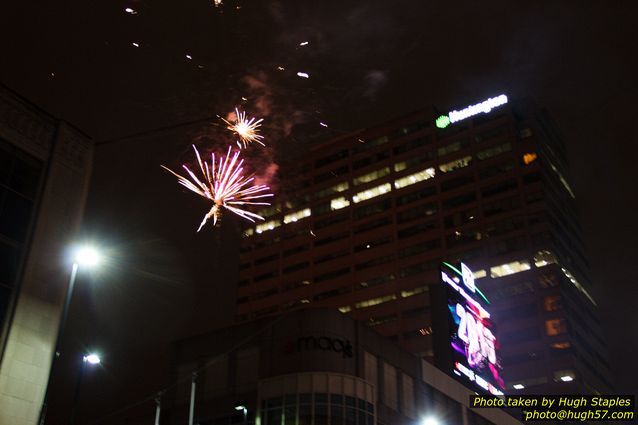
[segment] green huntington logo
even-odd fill
[[[436,127],[442,129],[447,127],[451,122],[449,117],[445,115],[440,115],[436,120]]]

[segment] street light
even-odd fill
[[[83,357],[83,359],[84,363],[88,363],[87,362],[93,365],[99,364],[101,361],[100,357],[96,354],[90,354]]]
[[[239,411],[243,411],[243,417],[244,419],[243,424],[246,425],[247,421],[247,408],[243,405],[237,405],[236,407],[235,405],[235,410]]]
[[[439,423],[437,419],[433,417],[427,417],[422,420],[421,425],[439,425]]]
[[[83,356],[82,363],[80,370],[78,374],[78,378],[76,382],[72,407],[71,411],[71,415],[70,424],[74,425],[75,421],[75,416],[77,403],[79,395],[84,370],[87,364],[94,366],[100,364],[101,360],[98,354],[92,353]]]
[[[73,263],[68,285],[66,290],[64,303],[61,318],[59,324],[47,382],[43,401],[40,412],[39,421],[39,425],[44,425],[48,401],[49,389],[53,371],[56,360],[60,355],[60,348],[65,324],[78,270],[80,266],[91,268],[99,264],[101,257],[96,249],[87,245],[74,248],[73,255]]]

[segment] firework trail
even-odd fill
[[[261,125],[262,119],[255,121],[255,118],[246,119],[246,113],[235,108],[235,122],[232,123],[222,118],[222,119],[228,126],[227,128],[239,136],[241,144],[238,142],[238,146],[245,148],[251,143],[255,142],[265,147],[265,144],[261,141],[264,137],[258,134],[259,130],[258,129]]]
[[[228,151],[225,157],[220,156],[217,164],[214,152],[211,156],[210,166],[206,161],[202,161],[197,148],[193,145],[202,176],[203,181],[198,178],[186,165],[182,165],[192,180],[178,174],[166,167],[161,165],[165,169],[177,177],[179,184],[203,197],[211,200],[214,204],[211,209],[204,217],[197,231],[198,233],[209,219],[213,217],[213,225],[217,225],[221,217],[223,207],[243,218],[253,222],[257,219],[264,220],[264,218],[254,213],[245,210],[240,206],[249,205],[270,205],[270,203],[257,201],[260,199],[273,196],[273,193],[266,193],[270,188],[265,185],[253,185],[254,176],[243,176],[243,159],[239,159],[239,150],[233,153],[232,147],[229,146]]]

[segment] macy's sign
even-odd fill
[[[341,354],[342,358],[352,358],[353,354],[353,348],[350,341],[346,339],[333,338],[325,336],[304,336],[297,339],[296,344],[290,343],[286,348],[286,352],[323,351],[330,351]]]

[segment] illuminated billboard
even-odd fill
[[[504,385],[498,351],[499,346],[489,308],[489,303],[475,283],[472,271],[463,263],[458,266],[443,262],[440,269],[441,284],[438,292],[440,295],[432,301],[440,304],[438,324],[434,323],[437,336],[435,356],[437,365],[445,371],[453,374],[460,380],[470,384],[475,390],[495,395],[503,395]]]
[[[502,105],[508,103],[508,99],[506,95],[502,94],[501,95],[491,98],[473,105],[470,105],[460,110],[452,110],[446,115],[442,115],[437,118],[435,122],[437,128],[446,128],[448,125],[482,113],[489,113],[492,109]]]

